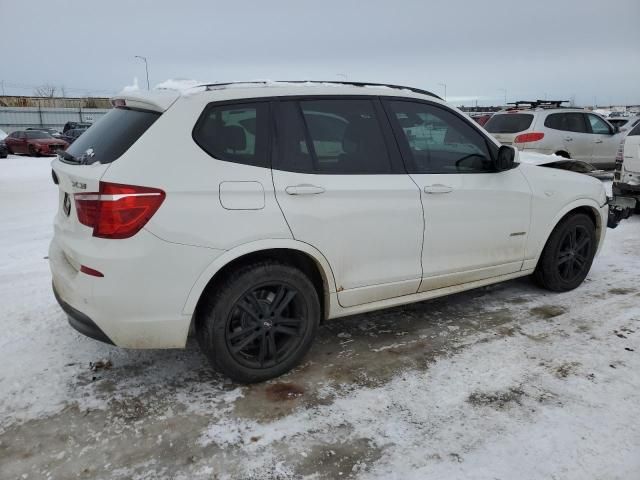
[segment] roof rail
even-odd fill
[[[431,92],[425,90],[412,87],[389,84],[365,82],[337,81],[329,80],[330,81],[309,80],[277,81],[266,81],[229,82],[225,83],[216,83],[201,85],[206,87],[208,91],[217,87],[223,87],[238,84],[260,84],[262,85],[282,83],[291,83],[295,84],[314,83],[321,84],[325,83],[355,86],[362,87],[385,87],[402,90],[408,90],[416,93],[430,96],[442,100],[442,98]]]
[[[509,103],[506,105],[515,105],[509,109],[517,109],[523,106],[531,108],[567,108],[569,107],[563,107],[561,103],[568,103],[568,100],[541,100],[540,99],[533,101],[518,101]]]

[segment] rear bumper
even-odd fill
[[[76,238],[66,234],[57,226],[49,251],[49,259],[56,298],[69,317],[71,326],[89,337],[125,348],[183,348],[186,343],[192,316],[183,313],[184,306],[193,285],[202,272],[221,251],[175,244],[163,241],[143,230],[130,239],[122,240],[107,240],[90,237]],[[104,277],[96,277],[79,272],[81,264],[103,273]]]
[[[86,336],[99,341],[109,344],[114,345],[110,338],[85,314],[74,308],[63,300],[61,298],[56,290],[55,285],[52,285],[55,298],[62,309],[68,316],[69,324],[76,330]]]

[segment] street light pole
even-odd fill
[[[148,69],[148,65],[147,58],[143,56],[140,56],[136,55],[135,58],[138,58],[143,60],[145,64],[146,78],[147,86],[147,90],[150,90],[149,77]]]
[[[444,100],[446,103],[447,99],[447,87],[446,83],[438,83],[439,86],[443,86],[444,88]]]
[[[507,90],[505,89],[497,89],[500,91],[504,93],[504,105],[506,108],[507,104]]]

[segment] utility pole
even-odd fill
[[[505,89],[498,89],[498,91],[500,91],[504,93],[504,105],[506,108],[507,104],[507,90]]]
[[[439,86],[443,86],[444,88],[444,100],[446,103],[447,99],[447,87],[446,83],[438,83]]]
[[[147,90],[150,90],[149,77],[148,69],[148,65],[147,58],[143,56],[140,56],[136,55],[135,58],[138,58],[143,60],[145,64],[146,78],[147,86]]]

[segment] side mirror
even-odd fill
[[[499,149],[495,163],[495,167],[497,171],[504,171],[512,169],[514,165],[515,161],[515,149],[510,146],[502,145]]]

